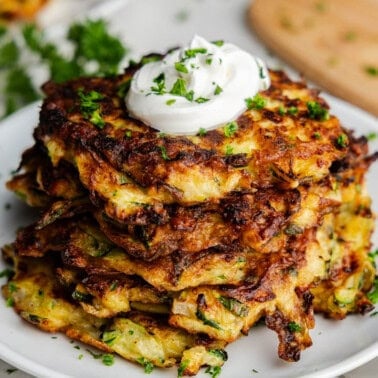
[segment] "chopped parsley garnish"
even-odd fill
[[[183,362],[182,360],[178,368],[177,373],[177,378],[179,378],[183,377],[184,373],[190,362],[189,360],[184,360]]]
[[[302,330],[302,328],[298,323],[294,322],[289,322],[287,326],[288,330],[293,333],[296,332],[301,332]]]
[[[8,268],[5,269],[0,272],[0,278],[3,278],[4,277],[8,279],[12,277],[14,275],[14,271]]]
[[[221,88],[219,85],[217,85],[214,91],[214,95],[218,95],[223,92],[222,86]]]
[[[179,72],[183,73],[187,73],[189,72],[187,67],[181,62],[175,62],[175,69]]]
[[[187,96],[186,81],[182,78],[178,78],[174,84],[170,92],[171,94],[179,96],[186,97]]]
[[[341,148],[345,148],[347,146],[348,142],[348,137],[344,134],[340,134],[342,135],[339,135],[336,141],[338,147],[339,146]]]
[[[173,105],[176,101],[176,99],[170,99],[166,101],[166,105],[171,106],[169,105]]]
[[[92,90],[88,93],[84,93],[82,89],[78,89],[78,95],[80,99],[80,108],[83,116],[96,126],[101,129],[105,126],[105,121],[104,121],[100,112],[100,106],[99,101],[101,101],[104,97],[102,94],[96,91]]]
[[[225,350],[221,349],[213,349],[209,350],[209,353],[215,356],[223,361],[227,361],[228,357],[227,352]]]
[[[265,107],[266,103],[266,99],[259,94],[257,94],[252,98],[246,98],[245,101],[246,105],[249,110],[256,109],[262,109]]]
[[[226,137],[230,137],[234,136],[234,135],[238,129],[238,125],[236,121],[232,121],[227,124],[226,125],[224,128],[224,134]]]
[[[374,280],[373,286],[372,290],[368,293],[367,294],[368,299],[374,304],[377,304],[378,302],[378,276],[376,276]]]
[[[365,69],[365,71],[368,75],[373,76],[378,76],[378,66],[366,66]]]
[[[376,132],[371,132],[367,134],[366,137],[368,141],[372,141],[378,138],[378,133]]]
[[[196,103],[202,104],[200,103],[204,103],[210,100],[207,98],[201,97],[199,97],[194,100]]]
[[[205,371],[205,373],[209,374],[212,378],[216,378],[220,375],[221,371],[221,367],[219,366],[208,366]]]
[[[161,155],[164,160],[170,160],[169,155],[168,157],[167,151],[165,146],[159,146],[159,147],[161,151]]]
[[[8,297],[6,300],[6,306],[9,307],[13,307],[15,303],[14,299],[12,297]]]
[[[165,82],[165,75],[163,72],[153,79],[153,82],[157,85],[150,88],[153,93],[161,95],[165,93],[166,93]]]
[[[211,65],[213,60],[212,58],[207,58],[205,61],[205,62],[207,65]]]
[[[103,354],[102,359],[102,363],[107,366],[112,366],[114,363],[114,355],[110,354]]]
[[[217,41],[212,41],[213,44],[219,47],[222,47],[224,44],[224,40],[215,40]]]
[[[233,154],[233,147],[229,145],[226,145],[225,154],[228,156]]]
[[[310,101],[306,103],[309,116],[310,118],[316,120],[320,121],[324,121],[329,119],[329,114],[328,110],[319,103],[315,101]]]
[[[146,374],[150,374],[153,370],[154,368],[154,364],[150,361],[143,357],[140,357],[139,359],[138,357],[136,361],[144,367],[144,371]]]
[[[292,106],[287,109],[287,114],[294,115],[296,115],[298,112],[298,108],[294,106]]]
[[[318,132],[314,132],[313,135],[314,138],[317,139],[321,139],[321,134]]]
[[[198,132],[198,135],[201,136],[205,136],[207,134],[207,130],[203,128],[200,128]]]
[[[378,258],[378,249],[377,249],[373,251],[368,254],[368,256],[369,260],[373,263],[375,263],[375,259]]]
[[[195,48],[191,49],[188,49],[184,51],[184,54],[186,58],[192,58],[196,57],[197,54],[205,54],[207,53],[207,49],[203,48]]]

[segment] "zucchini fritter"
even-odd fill
[[[230,135],[226,126],[193,136],[165,135],[131,118],[124,103],[125,90],[138,65],[129,67],[124,74],[110,78],[83,78],[61,84],[48,83],[43,87],[47,96],[41,110],[39,124],[34,131],[35,145],[23,154],[19,172],[6,185],[31,206],[39,207],[41,211],[36,222],[18,231],[15,243],[2,249],[5,260],[14,265],[16,274],[3,288],[3,294],[25,320],[44,330],[65,332],[68,336],[143,365],[165,367],[179,364],[179,374],[194,375],[203,366],[220,367],[227,358],[225,346],[246,334],[260,320],[278,334],[278,356],[287,361],[298,361],[301,351],[313,344],[308,331],[314,327],[314,310],[339,320],[350,313],[365,313],[374,308],[367,295],[373,284],[376,269],[368,254],[375,221],[365,186],[365,173],[378,154],[369,155],[366,138],[357,138],[329,113],[328,106],[315,90],[310,89],[302,82],[293,82],[283,72],[270,71],[272,87],[259,93],[262,106],[252,106],[236,120],[237,127]],[[96,118],[89,117],[82,100],[86,95],[96,98]]]

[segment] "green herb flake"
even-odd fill
[[[294,115],[298,114],[298,108],[294,106],[292,106],[287,109],[287,114]]]
[[[227,156],[232,155],[234,150],[232,146],[230,145],[226,145],[225,153]]]
[[[376,276],[373,283],[373,287],[371,291],[368,293],[367,294],[368,299],[374,304],[377,304],[378,302],[378,276]]]
[[[136,360],[136,361],[144,367],[144,371],[146,374],[150,374],[153,370],[154,368],[154,364],[150,361],[143,357],[141,357]]]
[[[371,312],[370,317],[374,317],[378,315],[378,311],[376,311],[372,313]]]
[[[209,374],[212,378],[217,378],[221,373],[221,367],[219,366],[208,366],[205,371],[205,373]]]
[[[6,300],[6,306],[9,307],[13,307],[15,303],[14,299],[12,298],[14,297],[8,297]]]
[[[316,101],[310,101],[305,105],[307,105],[308,115],[309,113],[309,118],[312,119],[320,121],[324,121],[329,119],[329,114],[328,110],[319,103]]]
[[[184,79],[179,77],[173,85],[172,89],[170,90],[170,94],[177,95],[177,96],[186,97],[187,95],[186,83]]]
[[[207,130],[203,128],[200,128],[198,132],[198,135],[201,136],[201,137],[206,135],[207,134]]]
[[[104,97],[102,94],[96,91],[92,90],[88,93],[84,93],[82,89],[78,89],[78,94],[80,101],[80,108],[83,115],[87,120],[88,118],[90,122],[96,126],[101,129],[105,126],[105,121],[104,121],[100,112],[100,106],[99,101],[101,101]]]
[[[166,101],[166,105],[170,106],[173,105],[176,101],[176,99],[170,99]]]
[[[132,136],[132,131],[131,130],[127,130],[125,131],[125,135],[127,138],[131,138]]]
[[[221,349],[212,349],[208,351],[210,352],[209,353],[215,356],[221,360],[223,361],[227,361],[228,357],[227,352],[225,350]]]
[[[184,51],[184,54],[186,58],[192,58],[196,57],[197,54],[205,54],[207,53],[207,49],[203,48],[195,48],[191,49],[188,49]]]
[[[313,138],[318,139],[318,140],[321,139],[321,134],[318,132],[314,132],[313,134]]]
[[[183,362],[182,360],[178,368],[177,373],[177,378],[182,378],[186,369],[189,365],[190,361],[188,360],[184,360]]]
[[[8,268],[5,269],[0,272],[0,278],[4,278],[4,277],[8,279],[12,277],[13,277],[14,273],[14,271]]]
[[[257,109],[257,110],[262,109],[265,107],[267,101],[266,100],[266,99],[259,94],[257,94],[252,98],[246,98],[245,101],[248,110]]]
[[[219,47],[222,47],[224,44],[224,40],[215,40],[217,41],[212,41],[211,43]]]
[[[297,332],[301,332],[302,330],[302,328],[298,323],[294,322],[289,322],[287,326],[288,330],[293,333]]]
[[[343,148],[347,147],[348,143],[348,138],[346,134],[342,134],[340,135],[339,135],[336,141],[338,147]]]
[[[200,97],[199,97],[195,99],[195,102],[200,104],[203,103],[208,102],[209,100],[208,98]]]
[[[259,373],[259,371],[255,369],[252,369],[252,372],[255,373]]]
[[[218,85],[217,85],[214,91],[214,95],[218,95],[222,93],[223,91],[222,87],[221,87]]]
[[[370,76],[378,76],[378,66],[366,66],[365,68],[365,72]]]
[[[153,79],[153,82],[157,85],[155,86],[151,86],[151,91],[155,94],[161,95],[165,93],[166,93],[165,84],[165,75],[163,72]]]
[[[366,137],[368,141],[372,141],[377,139],[378,137],[378,133],[376,132],[371,132],[367,134]]]
[[[8,289],[10,293],[16,293],[14,292],[18,291],[18,289],[17,285],[13,282],[9,282],[8,285]]]
[[[207,58],[205,61],[205,62],[207,65],[211,65],[213,60],[212,58]]]
[[[238,129],[238,125],[236,121],[232,121],[232,122],[227,123],[223,130],[226,137],[233,137],[235,133],[236,133]]]
[[[102,358],[102,363],[106,366],[111,366],[113,365],[115,361],[114,360],[114,355],[110,354],[103,354],[101,360]]]
[[[181,62],[175,62],[174,66],[175,66],[176,71],[183,73],[187,73],[189,72],[186,66]]]
[[[167,161],[168,160],[170,160],[169,155],[168,157],[167,151],[165,146],[159,146],[161,153],[162,158]]]
[[[83,359],[84,355],[83,354],[79,354],[78,358],[79,360]]]

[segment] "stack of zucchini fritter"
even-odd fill
[[[194,136],[177,136],[163,134],[129,117],[123,99],[137,66],[132,66],[122,75],[111,78],[84,78],[61,84],[47,83],[39,123],[34,132],[35,145],[24,152],[19,173],[8,182],[8,188],[22,196],[29,205],[41,208],[41,214],[35,223],[19,231],[15,242],[3,248],[3,257],[15,266],[15,275],[3,288],[3,295],[11,300],[20,316],[44,330],[58,331],[108,352],[114,352],[131,361],[163,367],[179,364],[179,375],[193,375],[203,366],[221,366],[226,359],[225,346],[245,334],[260,320],[278,334],[278,357],[288,361],[298,361],[301,351],[311,345],[309,331],[314,325],[314,309],[338,320],[350,313],[364,313],[374,308],[366,295],[372,286],[376,270],[368,256],[374,221],[365,187],[364,175],[376,156],[368,156],[366,137],[356,138],[330,114],[326,102],[302,82],[292,82],[283,72],[271,71],[271,88],[247,100],[248,110],[232,123]]]

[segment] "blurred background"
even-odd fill
[[[120,72],[130,61],[152,52],[163,52],[170,48],[189,42],[193,35],[198,34],[210,40],[225,39],[264,59],[271,68],[285,69],[294,77],[303,77],[314,85],[369,112],[377,124],[378,104],[378,0],[141,0],[0,0],[0,118],[4,118],[28,104],[41,98],[40,85],[47,80],[61,81],[82,75],[104,75]],[[343,376],[350,378],[375,377],[378,370],[377,359]],[[30,377],[0,360],[0,376]]]

